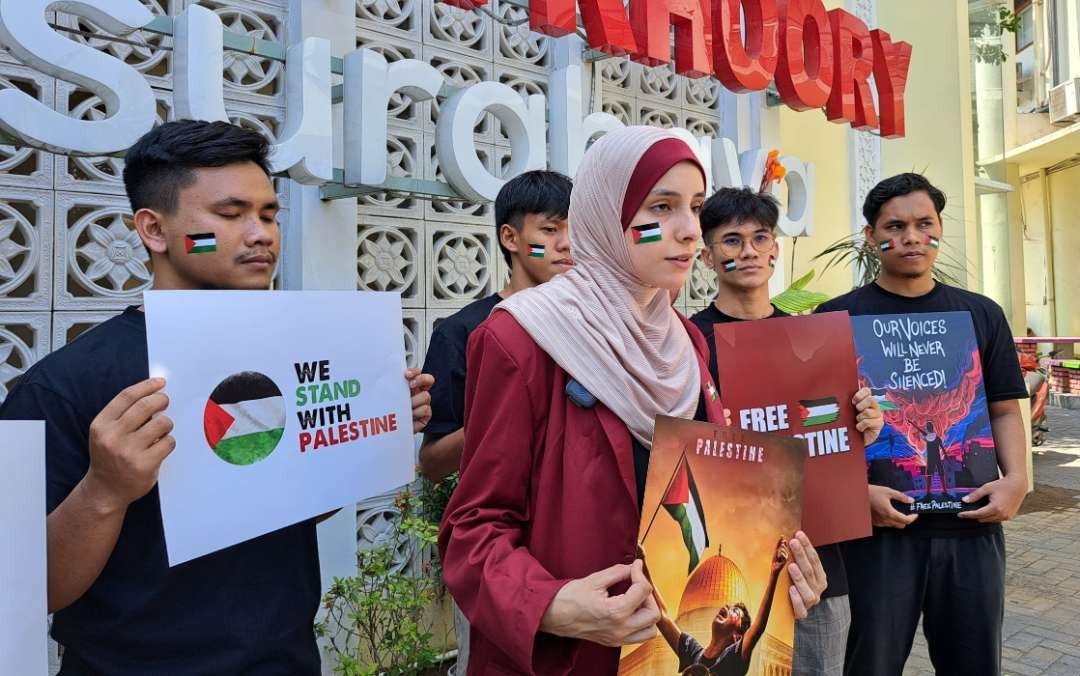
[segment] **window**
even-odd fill
[[[1020,26],[1016,34],[1016,51],[1019,52],[1032,44],[1034,40],[1034,13],[1031,3],[1019,10]]]

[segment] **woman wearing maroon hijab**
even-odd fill
[[[439,540],[446,584],[472,625],[469,674],[574,674],[602,676],[618,672],[619,647],[654,637],[659,613],[637,555],[636,539],[655,417],[659,414],[719,422],[725,418],[722,405],[706,394],[713,386],[707,367],[709,350],[701,333],[670,306],[668,290],[684,285],[701,235],[697,214],[705,198],[704,171],[688,146],[670,132],[650,127],[631,127],[609,133],[587,150],[572,190],[569,217],[576,267],[542,286],[522,292],[500,304],[469,340],[464,452],[461,479],[444,517]],[[792,539],[791,596],[797,616],[803,616],[825,587],[824,574],[804,534]]]

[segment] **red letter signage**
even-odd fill
[[[880,113],[880,136],[887,138],[898,138],[905,136],[904,98],[912,51],[911,45],[905,42],[892,43],[888,32],[879,29],[871,31],[874,55],[874,74]]]
[[[638,48],[631,58],[647,66],[658,66],[670,62],[670,27],[675,27],[675,72],[693,78],[703,77],[711,74],[712,70],[705,42],[705,34],[707,18],[700,0],[630,0],[630,14],[634,35]]]
[[[577,15],[579,10],[589,48],[615,56],[628,56],[649,68],[672,62],[670,34],[674,27],[674,72],[693,79],[713,75],[731,92],[763,91],[773,80],[785,105],[799,111],[824,108],[829,121],[850,123],[855,129],[878,129],[886,139],[905,136],[904,98],[912,51],[910,43],[894,42],[885,30],[869,30],[864,22],[843,8],[826,12],[823,0],[628,0],[629,16],[622,0],[529,0],[531,30],[559,38],[577,32]],[[484,6],[489,0],[436,0],[468,11]],[[873,74],[878,98],[876,106],[868,80]]]
[[[581,0],[580,9],[589,46],[595,50],[617,56],[634,53],[637,49],[634,35],[621,0]],[[531,0],[530,5],[530,26],[533,30],[549,35],[560,37],[576,31],[575,0]],[[473,0],[454,0],[458,2],[468,2]]]
[[[867,27],[859,18],[842,9],[835,9],[828,13],[833,37],[834,53],[834,72],[832,90],[827,104],[826,115],[831,122],[850,122],[855,129],[876,129],[878,125],[873,99],[868,81],[874,65],[872,44]]]
[[[832,86],[833,72],[833,53],[832,36],[826,12],[821,0],[778,0],[782,29],[779,42],[779,60],[776,71],[776,84],[782,99],[788,106],[796,110],[808,110],[823,107],[827,103]]]
[[[712,7],[713,21],[713,63],[716,76],[727,89],[736,92],[756,91],[765,89],[772,80],[777,66],[779,25],[776,0],[715,0]],[[744,47],[740,13],[740,5],[746,18]]]

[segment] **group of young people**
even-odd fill
[[[782,316],[769,300],[779,206],[771,196],[729,187],[706,196],[704,171],[687,144],[666,130],[632,126],[606,134],[587,151],[574,182],[551,171],[530,171],[506,183],[495,204],[498,242],[512,272],[506,289],[468,306],[435,328],[424,369],[409,369],[415,432],[424,431],[420,471],[435,482],[461,471],[438,537],[445,582],[472,629],[459,643],[459,674],[616,674],[620,647],[661,635],[690,663],[718,675],[747,673],[755,626],[744,604],[720,609],[707,647],[686,635],[666,616],[642,566],[636,541],[655,416],[670,415],[725,424],[728,416],[715,396],[714,324]],[[157,470],[173,447],[164,381],[147,378],[145,321],[139,307],[133,307],[32,366],[0,407],[0,418],[46,420],[48,591],[54,638],[65,647],[61,674],[319,674],[321,668],[312,628],[320,587],[314,518],[173,568],[167,565],[156,485]],[[816,550],[801,532],[778,544],[796,617],[794,674],[901,674],[920,616],[939,673],[999,674],[1005,549],[999,522],[1014,516],[1026,490],[1023,425],[1016,400],[1026,395],[1003,312],[982,296],[933,281],[931,236],[941,240],[945,197],[920,175],[906,174],[884,180],[869,194],[864,211],[868,241],[890,241],[878,280],[819,307],[862,315],[968,310],[974,319],[1002,477],[974,494],[988,505],[957,517],[904,516],[890,501],[908,499],[884,487],[871,486],[873,537]],[[177,121],[152,129],[128,154],[124,177],[137,231],[152,258],[155,289],[267,289],[279,254],[278,207],[266,161],[267,143],[259,134],[224,123]],[[718,273],[720,294],[709,307],[688,320],[671,306],[698,255]],[[866,441],[875,439],[884,422],[873,396],[862,389],[851,403]],[[214,255],[187,255],[183,238],[192,232],[215,232]]]

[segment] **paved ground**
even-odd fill
[[[1035,491],[1028,496],[1019,516],[1006,525],[1007,563],[1003,659],[1004,673],[1011,676],[1024,675],[1080,676],[1080,412],[1054,408],[1048,411],[1051,429],[1047,443],[1034,451]],[[934,676],[921,631],[905,672],[905,676]]]

